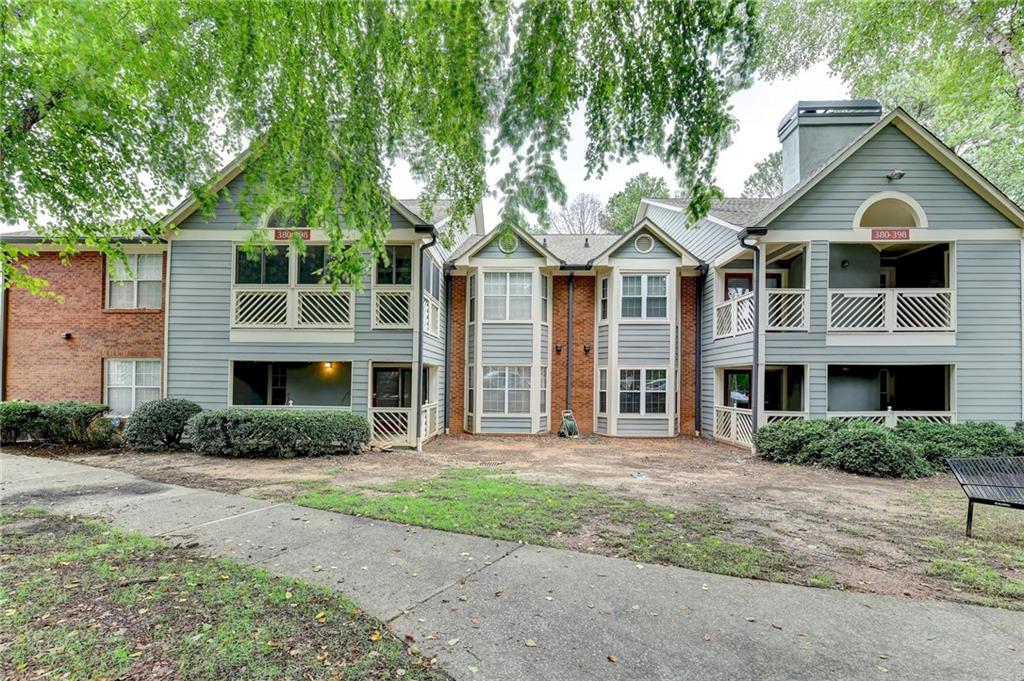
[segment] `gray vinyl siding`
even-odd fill
[[[619,416],[616,422],[617,435],[622,436],[663,436],[667,437],[669,434],[669,418],[651,418],[647,417],[643,418],[633,418],[626,416]]]
[[[839,347],[826,345],[829,245],[823,241],[812,242],[810,258],[811,296],[810,332],[768,333],[766,340],[766,362],[773,364],[809,364],[809,404],[812,417],[823,417],[827,409],[827,366],[841,364],[952,364],[956,366],[956,411],[958,420],[995,420],[1010,425],[1021,419],[1021,262],[1019,241],[958,241],[955,248],[957,328],[955,346],[918,346],[896,347],[879,346]]]
[[[648,230],[644,229],[639,232],[611,254],[611,258],[622,259],[638,260],[657,259],[666,259],[679,258],[678,254],[669,247],[660,239]],[[643,234],[650,236],[654,241],[654,246],[650,252],[646,253],[641,253],[634,248],[635,239]]]
[[[609,349],[608,334],[609,324],[602,324],[598,326],[597,337],[597,360],[599,366],[604,367],[608,365]]]
[[[549,418],[546,414],[539,417],[539,432],[549,432]]]
[[[482,364],[490,366],[521,365],[530,365],[533,361],[533,324],[528,322],[523,324],[503,323],[484,323],[481,330],[482,338]]]
[[[634,366],[654,367],[667,366],[670,362],[671,349],[670,342],[671,328],[670,324],[654,324],[624,323],[618,326],[618,362],[621,367]]]
[[[522,260],[539,258],[543,256],[522,239],[519,240],[519,245],[517,249],[511,253],[504,253],[499,246],[499,240],[495,237],[485,246],[472,257],[477,258],[498,259],[515,260]]]
[[[227,241],[179,241],[171,246],[170,295],[168,316],[167,395],[192,399],[205,408],[225,407],[229,402],[230,360],[317,361],[352,361],[352,410],[365,414],[368,404],[368,362],[412,361],[413,330],[370,330],[371,299],[368,279],[363,292],[355,296],[355,343],[234,343],[229,340],[232,243]]]
[[[1013,226],[1008,220],[897,128],[890,124],[768,225],[772,229],[839,229],[851,227],[858,207],[870,196],[880,191],[899,191],[912,197],[921,205],[927,216],[929,229],[997,228]],[[889,182],[884,175],[896,168],[906,171],[906,177],[896,182]]]
[[[498,433],[527,434],[531,433],[532,424],[532,420],[530,416],[512,416],[490,415],[481,415],[480,422],[479,432],[484,433]]]
[[[602,415],[597,417],[597,421],[596,430],[599,433],[608,433],[608,421],[607,416]]]
[[[749,333],[728,338],[714,340],[714,314],[715,294],[714,290],[715,270],[710,270],[704,281],[701,311],[701,341],[702,351],[700,372],[701,390],[701,430],[703,435],[711,438],[713,431],[713,413],[715,394],[715,367],[742,366],[750,366],[752,362],[753,334]]]

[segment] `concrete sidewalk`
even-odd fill
[[[166,538],[174,543],[343,591],[374,615],[388,621],[399,636],[412,636],[425,654],[436,655],[443,668],[460,680],[677,679],[1024,679],[1024,614],[990,608],[832,591],[753,581],[404,526],[214,492],[150,482],[125,473],[45,459],[2,454],[0,458],[0,511],[32,506],[107,519],[116,526]]]

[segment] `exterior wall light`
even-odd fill
[[[562,347],[563,347],[561,343],[556,343],[555,346],[556,353],[561,353],[562,351]]]
[[[583,345],[583,351],[588,354],[591,350],[591,346],[588,342]]]
[[[69,332],[65,332],[61,334],[61,338],[66,341],[71,340],[72,336],[73,335]]]
[[[327,369],[332,369],[333,367],[333,362],[329,361],[323,363],[323,366]]]

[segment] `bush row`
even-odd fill
[[[139,406],[128,420],[121,437],[124,444],[135,449],[147,450],[177,448],[186,436],[192,449],[203,454],[236,457],[290,457],[358,453],[370,440],[370,429],[367,420],[356,413],[332,411],[230,409],[203,412],[198,405],[188,400],[164,397]],[[109,408],[105,405],[73,401],[41,403],[14,401],[0,403],[0,444],[10,444],[25,436],[48,442],[94,447],[109,447],[117,442],[117,430],[105,416]]]
[[[1024,456],[1024,427],[1020,424],[1012,430],[993,422],[967,422],[954,424],[904,421],[893,430],[869,421],[815,420],[794,420],[771,423],[759,428],[755,438],[755,448],[767,459],[779,462],[832,467],[862,475],[908,478],[925,476],[946,469],[945,458],[952,457],[993,456]]]
[[[343,454],[358,453],[370,439],[370,429],[366,418],[351,412],[323,411],[222,409],[198,413],[188,421],[185,434],[193,450],[205,454],[235,457],[267,457],[290,458],[298,456],[321,456],[339,453]]]
[[[63,444],[71,444],[95,447],[105,447],[116,443],[116,430],[110,422],[102,417],[109,409],[106,405],[68,400],[48,403],[36,403],[20,401],[0,402],[0,444],[11,444],[23,437],[32,437],[39,440]]]

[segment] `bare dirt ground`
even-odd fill
[[[477,436],[437,438],[420,453],[411,451],[371,452],[356,456],[298,460],[218,459],[187,453],[151,454],[117,450],[88,452],[33,448],[34,455],[54,455],[87,464],[124,470],[152,480],[251,495],[284,495],[314,483],[353,488],[433,475],[448,467],[493,467],[536,482],[593,485],[679,509],[699,504],[717,504],[731,520],[729,537],[783,551],[805,574],[822,576],[818,583],[859,591],[988,603],[1005,600],[1006,580],[1010,580],[1011,599],[1024,608],[1024,596],[1015,592],[1024,582],[1024,513],[983,506],[975,509],[975,540],[962,537],[967,503],[953,477],[945,474],[914,481],[865,478],[834,471],[770,463],[747,451],[694,438],[636,439]],[[936,565],[936,560],[954,560],[955,579]],[[961,584],[960,563],[979,584]],[[987,581],[981,585],[978,570]]]

